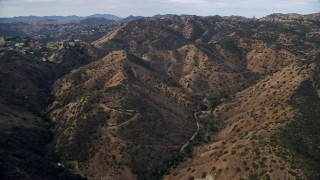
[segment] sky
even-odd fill
[[[219,15],[223,16],[236,15],[250,17],[262,17],[274,13],[292,13],[307,14],[320,12],[320,0],[0,0],[0,17],[28,16],[31,15],[41,16],[60,15],[74,15],[85,16],[99,13],[102,14],[112,14],[122,17],[126,17],[130,15],[152,16],[158,14],[188,14],[204,16],[213,15]]]

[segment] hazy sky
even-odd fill
[[[79,15],[84,16],[98,13],[105,14],[113,14],[121,17],[125,17],[131,15],[136,15],[151,16],[157,14],[182,14],[207,15],[240,15],[250,17],[254,16],[259,17],[274,13],[295,13],[306,14],[320,12],[320,0],[0,0],[0,17],[26,16],[29,15]]]

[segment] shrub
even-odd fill
[[[257,164],[253,162],[252,165],[252,166],[254,169],[258,169],[259,168],[259,164],[258,166]]]
[[[206,171],[205,173],[204,171],[201,176],[201,178],[205,178],[207,175]]]

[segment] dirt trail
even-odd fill
[[[198,116],[197,118],[197,112],[198,114],[197,110],[193,115],[196,120],[197,128],[196,132],[194,133],[192,137],[188,140],[188,142],[184,144],[180,150],[181,153],[188,145],[189,145],[192,140],[193,142],[193,140],[198,133],[200,128]]]
[[[126,121],[122,123],[109,126],[108,129],[113,129],[126,125],[131,122],[139,118],[141,115],[140,113],[136,113],[133,117]]]

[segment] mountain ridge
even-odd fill
[[[117,16],[109,14],[92,14],[94,15],[84,16],[78,16],[74,15],[68,16],[22,16],[6,18],[5,17],[1,18],[0,19],[0,23],[8,23],[21,22],[30,23],[38,21],[45,20],[50,19],[48,20],[64,21],[68,21],[81,20],[89,18],[103,18],[111,20],[120,20],[121,18]]]
[[[130,153],[135,152],[135,159],[130,163],[138,161],[149,162],[149,166],[157,169],[136,170],[137,166],[129,163],[128,167],[142,179],[148,177],[160,177],[172,171],[172,175],[164,177],[175,179],[178,172],[179,178],[187,178],[192,174],[186,171],[192,166],[177,172],[173,168],[180,168],[181,160],[190,158],[190,148],[202,144],[200,147],[214,139],[219,139],[219,132],[228,132],[231,128],[224,129],[224,124],[228,123],[227,110],[216,114],[205,110],[212,107],[211,103],[223,104],[215,108],[214,112],[229,104],[225,109],[231,109],[237,107],[232,101],[237,101],[237,93],[243,91],[248,94],[246,99],[250,100],[260,87],[265,78],[276,76],[268,81],[272,84],[279,84],[283,72],[289,73],[291,68],[296,70],[292,73],[308,69],[306,64],[316,61],[317,42],[313,43],[312,38],[305,39],[299,30],[306,26],[310,26],[309,32],[302,32],[308,34],[318,31],[318,27],[311,25],[303,21],[297,25],[290,21],[277,21],[273,22],[250,19],[244,19],[240,17],[230,17],[226,18],[214,17],[180,16],[173,15],[162,18],[140,19],[132,21],[120,27],[115,31],[94,42],[93,45],[108,57],[113,56],[117,59],[114,53],[119,53],[119,49],[128,56],[132,53],[131,60],[139,71],[134,68],[128,71],[132,78],[131,82],[138,80],[146,84],[152,83],[159,84],[159,87],[163,87],[163,82],[159,81],[154,74],[158,74],[168,81],[164,86],[168,89],[178,87],[193,101],[193,109],[188,110],[193,113],[199,105],[204,113],[198,113],[200,125],[200,131],[185,152],[179,153],[178,148],[172,157],[169,152],[163,163],[151,161],[154,156],[144,157],[140,156],[136,147],[132,146],[127,147],[129,151],[124,157],[131,157]],[[284,80],[286,86],[274,85],[268,89],[280,88],[281,93],[274,99],[272,104],[283,102],[279,98],[290,94],[285,91],[296,88],[303,81],[299,81],[293,87],[289,80]],[[274,176],[294,177],[286,172],[288,171],[300,177],[306,177],[300,170],[291,169],[286,165],[286,171],[274,172]],[[144,129],[134,124],[142,120],[127,118],[131,125],[131,133],[138,137],[140,136],[132,129],[137,128],[147,134]],[[153,89],[149,94],[143,94],[144,99],[151,98],[150,102],[160,103],[152,92],[157,89]],[[255,164],[253,170],[249,170],[243,174],[255,176],[266,169],[257,170]],[[254,102],[245,102],[242,106],[252,109]],[[156,133],[138,140],[143,142],[150,138],[157,137]],[[145,86],[139,88],[141,93],[149,92]],[[195,171],[195,178],[201,177],[203,172]],[[314,54],[306,58],[306,49]],[[305,79],[304,74],[298,74],[296,78]],[[295,35],[295,42],[288,38],[282,38]],[[149,153],[152,151],[145,147],[143,153]],[[259,87],[254,92],[249,91],[255,86]],[[307,16],[303,16],[308,21],[314,21]],[[237,135],[225,133],[231,138]],[[181,166],[187,165],[189,161],[184,161]],[[95,174],[90,174],[89,178],[95,178]],[[237,126],[234,132],[241,132]],[[157,95],[163,96],[161,89]],[[193,133],[197,129],[194,123]],[[301,46],[291,44],[302,43]],[[153,128],[161,125],[153,124]],[[213,176],[208,169],[207,174]],[[235,177],[242,176],[239,172]],[[269,176],[268,172],[261,175]],[[138,114],[144,114],[140,109]],[[280,153],[286,149],[279,149]],[[285,103],[284,108],[290,105]],[[123,137],[120,132],[117,136]],[[195,156],[198,152],[195,147]],[[292,24],[294,28],[289,31]],[[143,85],[138,83],[136,87]],[[135,102],[141,102],[137,98]],[[150,110],[156,107],[150,106]],[[238,111],[234,114],[242,114]],[[222,163],[228,163],[222,159]],[[120,174],[125,175],[124,170]],[[149,78],[145,79],[146,73]],[[124,126],[123,132],[127,131]],[[251,145],[247,143],[248,149]],[[289,162],[280,161],[285,164]],[[231,166],[227,168],[238,168]],[[153,72],[151,75],[147,71]],[[254,112],[250,111],[256,117]],[[197,160],[197,156],[193,159]]]
[[[159,14],[152,16],[140,16],[142,15],[136,16],[132,15],[125,17],[120,17],[115,15],[109,14],[101,14],[97,13],[99,14],[94,14],[86,16],[79,16],[75,15],[63,16],[58,15],[48,16],[33,16],[35,15],[27,16],[4,17],[0,17],[0,23],[7,23],[22,22],[29,23],[48,19],[50,20],[63,21],[82,20],[88,18],[103,18],[111,20],[119,21],[127,23],[133,20],[142,19],[161,18],[159,19],[164,18],[172,16],[196,16],[198,15],[188,15],[166,14],[162,14],[164,15]],[[225,18],[232,18],[240,20],[250,19],[254,19],[266,21],[274,21],[283,20],[291,18],[292,19],[297,18],[299,19],[295,19],[295,20],[307,18],[310,18],[314,20],[317,20],[320,15],[317,13],[302,15],[295,13],[290,13],[286,14],[280,13],[275,13],[259,18],[253,18],[236,15],[229,16],[225,16],[215,15],[216,17]],[[212,17],[210,14],[209,16],[197,16],[199,17]]]
[[[0,92],[11,103],[28,104],[35,108],[40,104],[36,101],[51,96],[39,109],[45,112],[45,116],[39,116],[38,121],[26,121],[35,126],[45,118],[51,124],[52,139],[47,147],[49,153],[57,158],[52,164],[61,164],[72,172],[88,179],[110,178],[115,179],[196,179],[201,178],[234,179],[272,179],[278,177],[288,178],[317,179],[319,175],[319,103],[320,99],[319,68],[319,22],[316,15],[275,14],[265,19],[244,18],[235,16],[227,17],[214,16],[204,17],[189,15],[178,16],[172,15],[133,20],[127,23],[113,24],[110,31],[105,31],[91,41],[73,40],[44,44],[43,48],[52,51],[46,60],[41,58],[35,59],[18,51],[10,51],[20,55],[10,56],[5,48],[0,53],[6,63],[0,65],[4,72],[1,76],[7,79]],[[44,94],[36,92],[38,87],[43,87],[38,81],[42,74],[53,76],[51,81],[45,82],[47,88]],[[10,132],[15,118],[7,115],[3,122],[11,126],[3,126]],[[28,75],[26,80],[19,82],[14,72],[20,72]],[[39,66],[37,71],[30,71],[34,65],[44,64],[48,66]],[[2,43],[12,42],[14,38],[3,38]],[[17,98],[13,98],[7,94],[12,91],[18,94]],[[19,166],[27,174],[31,171],[27,167]],[[6,167],[13,166],[9,159]],[[62,37],[70,37],[62,32]]]

